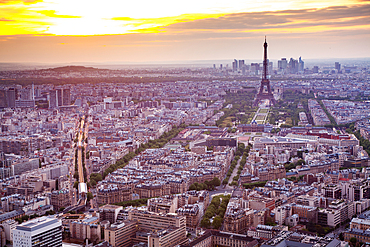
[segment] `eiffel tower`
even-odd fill
[[[263,71],[263,75],[259,91],[256,96],[254,104],[256,106],[258,105],[260,101],[265,100],[269,100],[269,104],[272,105],[276,103],[276,102],[270,88],[270,82],[268,78],[267,79],[268,71],[267,52],[267,46],[266,37],[265,35],[264,51]],[[267,92],[264,91],[265,87],[267,88]]]

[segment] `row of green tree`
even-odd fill
[[[247,183],[243,184],[244,188],[247,189],[251,189],[255,187],[264,187],[267,182],[268,181],[258,181],[260,182]]]
[[[103,174],[104,179],[107,175],[116,170],[122,168],[126,166],[130,160],[134,158],[135,156],[149,148],[161,148],[173,138],[178,135],[179,132],[183,130],[186,126],[187,125],[182,124],[179,126],[173,126],[172,130],[169,131],[162,134],[159,138],[159,139],[154,140],[150,140],[148,143],[140,145],[140,147],[134,152],[130,152],[122,158],[117,161],[106,169]]]
[[[292,169],[294,169],[298,166],[303,165],[301,164],[305,164],[305,161],[303,159],[299,159],[297,162],[293,163],[294,162],[286,163],[284,166],[286,170],[286,172],[287,172]]]
[[[144,204],[146,205],[149,198],[144,198],[140,199],[132,200],[120,202],[118,203],[114,203],[114,205],[123,206],[123,207],[132,206],[139,206]]]
[[[236,156],[235,155],[234,160],[232,160],[228,171],[225,178],[222,183],[224,185],[228,184],[228,182],[237,164],[239,159],[240,159],[240,156]]]
[[[219,229],[222,225],[225,212],[230,199],[230,195],[224,196],[225,195],[214,196],[204,215],[200,223],[200,226],[204,228],[210,228]],[[213,219],[212,224],[211,221],[212,217]]]
[[[242,171],[243,170],[246,163],[247,157],[248,157],[251,146],[249,145],[245,147],[242,152],[242,157],[239,163],[238,172],[237,170],[237,175],[233,177],[233,181],[229,184],[232,186],[237,186],[239,181],[240,175]],[[243,145],[244,147],[244,144]]]
[[[296,176],[294,176],[287,178],[289,181],[293,181],[294,182],[298,181],[302,181],[305,175],[300,175],[299,177],[298,175],[298,179]]]
[[[189,190],[195,190],[199,191],[202,190],[206,190],[213,191],[214,190],[216,186],[220,186],[221,184],[220,179],[216,177],[214,177],[211,181],[207,181],[207,179],[204,183],[200,183],[196,182],[192,184],[189,186]]]
[[[321,100],[318,100],[318,102],[321,107],[326,114],[330,121],[332,126],[337,126],[337,124],[333,116],[328,112],[327,108],[326,108]]]
[[[369,140],[364,138],[361,134],[359,130],[355,131],[354,123],[353,125],[352,123],[346,131],[349,133],[354,134],[359,141],[360,142],[360,146],[362,146],[365,151],[370,155],[370,142]]]
[[[93,187],[95,187],[97,183],[97,182],[102,181],[103,178],[101,174],[99,173],[92,173],[90,176],[90,185]]]

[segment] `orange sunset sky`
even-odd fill
[[[43,63],[90,62],[98,63],[115,62],[151,62],[201,60],[240,59],[262,59],[262,43],[266,34],[269,45],[269,57],[273,59],[302,56],[303,59],[326,58],[359,58],[370,57],[370,1],[338,0],[318,1],[303,0],[285,1],[267,0],[263,1],[237,0],[224,1],[214,0],[190,0],[184,1],[168,0],[106,0],[102,1],[90,0],[26,0],[20,1],[0,0],[0,62],[39,62]]]

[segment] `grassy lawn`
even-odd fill
[[[257,121],[262,120],[262,122],[265,118],[264,114],[263,116],[259,115],[254,119]]]
[[[268,109],[260,109],[259,113],[268,113]]]
[[[232,126],[232,117],[227,117],[227,119],[226,117],[220,125],[220,127],[225,127],[229,126],[227,125]]]

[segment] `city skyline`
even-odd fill
[[[0,10],[3,14],[0,20],[0,62],[35,62],[44,63],[89,62],[131,62],[135,63],[152,62],[202,60],[216,60],[237,58],[262,60],[261,43],[267,34],[270,48],[269,57],[276,60],[282,57],[302,57],[306,59],[347,58],[363,58],[370,57],[370,50],[367,44],[370,24],[367,22],[370,5],[367,1],[310,1],[278,2],[269,1],[262,3],[244,2],[234,2],[230,3],[201,1],[201,3],[190,2],[180,5],[176,3],[164,1],[154,3],[143,1],[123,6],[113,0],[104,5],[97,2],[87,2],[81,1],[73,4],[68,1],[17,1],[8,0],[0,2]]]

